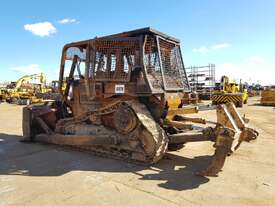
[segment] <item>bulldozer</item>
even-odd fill
[[[234,103],[237,107],[243,107],[243,104],[247,104],[248,98],[248,94],[247,89],[244,88],[244,85],[240,84],[242,83],[238,84],[234,80],[230,80],[229,77],[225,76],[222,76],[221,79],[220,83],[217,83],[215,88],[211,96],[212,104],[216,105],[219,104],[224,104],[230,102]]]
[[[46,76],[42,73],[38,73],[40,74],[25,75],[17,80],[16,82],[13,82],[7,86],[7,92],[5,98],[7,103],[13,103],[27,105],[34,103],[38,103],[42,102],[42,97],[37,96],[51,91],[50,90],[46,85]]]
[[[192,110],[183,108],[182,98],[185,92],[190,90],[181,53],[179,40],[149,27],[130,31],[66,44],[62,51],[59,78],[59,92],[62,96],[61,100],[39,105],[30,105],[23,108],[23,136],[22,141],[46,143],[75,148],[101,156],[146,164],[158,163],[168,151],[180,150],[187,142],[208,141],[213,142],[215,151],[209,166],[202,171],[198,171],[199,175],[216,176],[223,166],[226,157],[238,148],[242,142],[256,139],[258,132],[251,128],[247,127],[247,120],[240,116],[233,104],[221,105],[217,110],[217,122],[210,122],[201,118],[188,117],[184,114],[192,112]],[[64,79],[66,83],[66,89],[62,89]],[[203,127],[194,127],[198,124]],[[66,72],[69,76],[65,77]]]

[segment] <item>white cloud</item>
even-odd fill
[[[230,44],[226,43],[222,43],[220,44],[216,44],[211,46],[211,49],[215,50],[225,48],[230,47]]]
[[[31,65],[23,66],[19,66],[10,68],[10,70],[21,73],[25,75],[27,75],[41,73],[42,71],[40,67],[40,65],[36,64],[29,64]]]
[[[24,29],[28,31],[29,31],[35,35],[42,36],[40,37],[48,36],[57,32],[57,30],[53,25],[52,23],[48,22],[39,22],[41,23],[28,24],[24,25]]]
[[[67,24],[74,23],[78,23],[76,20],[76,19],[65,18],[57,21],[57,22],[61,24]]]
[[[192,51],[196,53],[207,53],[211,51],[212,50],[216,50],[225,48],[230,47],[230,44],[228,43],[222,43],[220,44],[215,44],[211,46],[207,47],[203,46],[202,47],[193,49]]]
[[[261,64],[265,62],[265,59],[263,57],[259,56],[252,56],[248,58],[247,59],[246,61],[252,64]]]
[[[193,49],[192,51],[196,53],[206,53],[210,51],[205,47],[204,46],[202,47]]]
[[[267,85],[274,84],[275,80],[275,61],[273,60],[267,61],[263,58],[259,56],[254,56],[243,60],[242,62],[238,63],[231,63],[229,62],[221,64],[216,66],[216,75],[218,82],[222,75],[226,75],[238,81],[242,78],[242,82],[255,83],[260,83],[264,85]]]

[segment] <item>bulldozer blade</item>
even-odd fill
[[[215,151],[214,155],[212,157],[211,161],[206,170],[202,171],[197,173],[197,175],[202,176],[217,176],[218,174],[222,169],[224,165],[226,158],[230,153],[234,135],[235,135],[235,132],[232,130],[228,128],[220,128],[219,130],[219,134],[217,138],[216,142],[214,146],[216,148]]]

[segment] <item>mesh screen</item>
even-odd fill
[[[143,58],[144,65],[147,72],[147,76],[151,86],[156,91],[161,91],[164,87],[164,82],[167,89],[184,89],[189,88],[187,78],[182,60],[179,46],[154,35],[147,35],[143,57],[141,57],[140,50],[140,42],[139,38],[132,37],[122,38],[115,38],[97,39],[91,42],[91,50],[89,58],[89,62],[86,62],[86,49],[81,49],[77,47],[72,47],[66,50],[66,60],[72,60],[75,54],[79,57],[79,61],[77,65],[77,69],[78,73],[83,75],[85,66],[88,66],[89,72],[89,76],[101,81],[130,81],[130,72],[137,66],[139,66],[140,58]],[[159,48],[157,44],[157,37],[159,41]],[[162,72],[164,76],[162,78]]]
[[[180,51],[179,46],[178,46],[174,44],[163,40],[164,39],[159,39],[160,48],[162,65],[164,76],[166,86],[168,89],[177,88],[188,88],[188,83],[186,80],[186,76],[182,60]]]
[[[150,82],[153,88],[158,90],[163,88],[163,83],[160,64],[159,58],[157,45],[156,40],[154,36],[147,36],[147,39],[145,43],[145,48],[144,55],[143,59],[145,68],[147,72],[149,82]]]
[[[90,70],[91,72],[91,76],[94,76],[97,80],[106,81],[112,80],[121,81],[127,81],[129,78],[129,74],[132,69],[138,61],[139,55],[139,40],[137,39],[121,40],[117,39],[104,39],[102,40],[96,40],[92,46],[91,59],[91,66]]]

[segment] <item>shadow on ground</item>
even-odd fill
[[[0,175],[11,175],[34,176],[59,176],[67,173],[71,171],[88,171],[120,173],[133,173],[139,176],[140,181],[160,180],[164,182],[164,183],[157,184],[161,187],[173,190],[179,190],[194,189],[198,187],[202,184],[209,182],[209,178],[197,176],[194,173],[205,169],[211,160],[211,156],[201,156],[194,158],[188,158],[173,154],[166,154],[164,158],[158,163],[151,166],[143,166],[112,159],[97,157],[90,154],[66,149],[51,145],[44,145],[37,143],[23,143],[19,142],[21,137],[19,136],[0,133]]]

